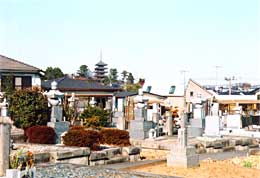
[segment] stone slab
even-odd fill
[[[120,163],[129,161],[129,156],[117,156],[115,157],[108,159],[110,160],[105,160],[105,162],[103,163],[108,164]]]
[[[122,149],[120,148],[111,148],[103,150],[104,151],[107,153],[107,156],[109,159],[121,154],[122,153]]]
[[[106,159],[107,161],[108,157],[107,152],[105,151],[93,151],[95,152],[91,152],[89,159],[90,161],[105,160]]]
[[[89,160],[88,156],[84,156],[86,157],[79,157],[66,159],[62,160],[57,160],[53,162],[55,163],[66,163],[70,164],[85,165],[89,165]]]
[[[50,152],[51,158],[51,159],[58,160],[67,159],[76,157],[89,156],[90,154],[90,149],[86,147],[82,148],[80,148],[71,150],[67,150],[54,152]]]
[[[125,156],[126,154],[129,155],[135,155],[140,154],[141,150],[141,148],[137,147],[129,146],[131,147],[124,147],[122,148],[122,152]]]

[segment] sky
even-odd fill
[[[152,93],[167,94],[171,85],[177,86],[176,94],[182,94],[184,83],[190,78],[202,84],[225,84],[224,77],[230,77],[235,76],[237,82],[260,82],[260,61],[259,57],[260,47],[260,3],[256,0],[108,0],[77,0],[73,1],[65,0],[0,0],[0,54],[19,60],[37,67],[43,70],[50,66],[55,67],[60,67],[64,73],[75,73],[81,65],[86,64],[92,71],[99,60],[101,48],[104,62],[108,64],[108,68],[116,68],[120,73],[124,70],[131,71],[136,79],[141,78],[146,78],[145,86],[152,85]],[[187,71],[184,76],[183,70]]]

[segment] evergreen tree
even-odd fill
[[[134,78],[132,74],[133,73],[129,73],[127,77],[127,83],[130,84],[134,84]]]
[[[77,73],[80,77],[89,77],[88,73],[89,71],[88,66],[86,65],[81,65]]]
[[[60,68],[56,67],[52,68],[53,67],[47,67],[47,69],[45,71],[44,79],[47,80],[49,80],[59,78],[64,76],[64,74]]]

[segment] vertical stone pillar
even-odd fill
[[[172,113],[169,111],[166,112],[167,122],[167,132],[168,136],[172,136],[173,134],[173,128]]]
[[[9,163],[10,147],[11,128],[11,119],[8,117],[0,116],[0,176],[1,176],[5,175],[6,169],[10,168],[9,167]]]

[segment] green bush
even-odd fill
[[[80,117],[83,121],[84,126],[89,127],[97,128],[102,127],[106,127],[108,125],[108,121],[110,114],[108,111],[104,110],[99,107],[90,107],[90,106],[86,108],[85,109],[81,114]]]
[[[32,89],[18,90],[11,94],[9,98],[10,102],[9,109],[11,116],[12,120],[13,120],[16,127],[25,129],[36,125],[47,125],[49,111],[47,98],[39,91],[41,90],[34,88],[36,89]]]
[[[101,140],[100,142],[103,144],[113,145],[120,146],[128,146],[130,145],[129,136],[129,132],[124,130],[115,129],[109,128],[104,128],[100,130]]]
[[[54,144],[55,142],[55,132],[53,128],[52,127],[44,126],[34,126],[27,129],[26,130],[26,137],[27,137],[29,142],[31,143],[48,144]]]
[[[63,137],[64,144],[67,146],[71,146],[86,147],[90,147],[90,149],[95,150],[96,150],[99,145],[100,136],[99,132],[92,130],[85,130],[81,129],[77,130],[73,129],[70,129]]]
[[[252,162],[248,161],[244,161],[244,162],[243,166],[247,168],[252,168]]]

